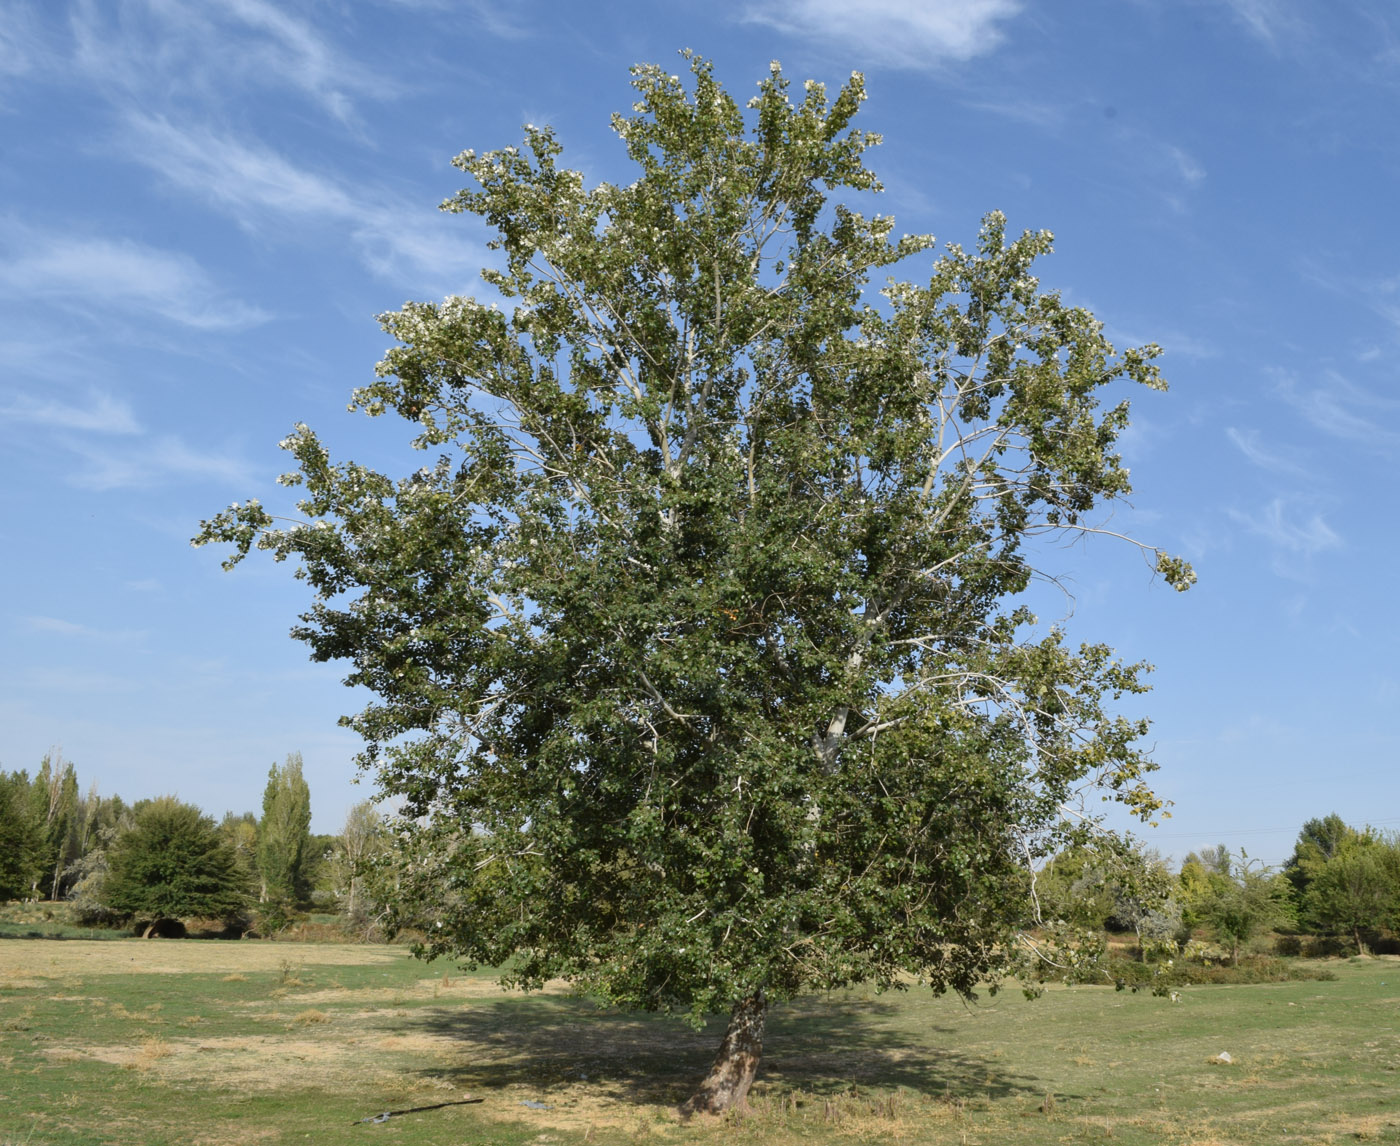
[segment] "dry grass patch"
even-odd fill
[[[150,1024],[160,1024],[163,1020],[160,1014],[163,1005],[159,1003],[151,1004],[139,1011],[132,1011],[122,1004],[118,1002],[109,1004],[106,1014],[113,1019]]]
[[[308,1008],[295,1015],[291,1021],[293,1026],[306,1026],[325,1023],[329,1021],[330,1017],[326,1012],[312,1008]]]
[[[567,997],[574,993],[564,980],[551,980],[541,990],[529,993],[503,988],[496,979],[475,978],[449,978],[446,986],[442,978],[422,979],[411,986],[351,988],[338,985],[297,993],[297,1000],[308,1003],[351,1002],[363,1004],[388,1004],[391,1008],[431,999],[448,1002],[455,1000],[555,997]]]
[[[235,974],[280,970],[288,961],[287,945],[263,940],[131,939],[110,940],[70,940],[59,943],[0,938],[0,979],[7,977],[17,979],[53,978],[78,974],[159,974],[204,973]],[[316,944],[296,948],[297,967],[391,964],[405,958],[403,950],[348,944]]]
[[[250,1146],[281,1137],[283,1132],[279,1129],[241,1127],[222,1130],[216,1134],[199,1135],[190,1139],[190,1146],[246,1146]]]
[[[315,1088],[335,1089],[344,1086],[350,1077],[364,1078],[368,1084],[382,1085],[393,1073],[374,1066],[372,1058],[336,1043],[274,1035],[195,1039],[148,1040],[138,1047],[104,1046],[87,1047],[85,1057],[130,1070],[156,1073],[161,1082],[173,1085],[206,1085],[216,1079],[220,1087],[244,1093],[260,1093]]]
[[[171,1056],[173,1052],[169,1044],[157,1036],[150,1036],[142,1041],[140,1047],[119,1063],[123,1069],[145,1072],[152,1071],[160,1061]]]
[[[89,1057],[86,1053],[71,1047],[58,1047],[54,1048],[46,1048],[43,1053],[48,1060],[55,1063],[73,1063],[87,1061]]]

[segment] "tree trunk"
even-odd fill
[[[687,1118],[697,1113],[721,1114],[732,1108],[747,1108],[747,1094],[754,1079],[761,1058],[767,1003],[761,990],[735,1004],[725,1035],[709,1073],[697,1092],[678,1108],[682,1117]]]

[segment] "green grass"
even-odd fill
[[[620,1144],[640,1141],[778,1143],[892,1140],[934,1144],[1166,1143],[1195,1144],[1400,1142],[1400,960],[1333,962],[1337,980],[1186,987],[1179,1001],[1097,987],[1054,988],[1032,1003],[1013,992],[973,1005],[912,992],[877,997],[858,991],[776,1007],[751,1114],[715,1125],[678,1124],[669,1111],[705,1072],[719,1029],[696,1033],[660,1017],[611,1012],[558,992],[525,997],[498,992],[489,976],[415,962],[400,948],[161,940],[88,943],[4,940],[0,942],[0,1145],[397,1142],[441,1146],[483,1142]],[[357,1119],[423,1107],[374,1125]],[[168,964],[165,973],[141,973],[138,967]]]
[[[0,939],[73,939],[102,940],[128,938],[133,935],[130,929],[120,930],[84,927],[60,922],[39,922],[30,924],[0,921]]]
[[[0,938],[92,939],[96,940],[128,937],[133,934],[130,929],[110,929],[79,925],[72,905],[67,903],[12,903],[0,903]]]

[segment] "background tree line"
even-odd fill
[[[0,900],[69,901],[93,924],[200,917],[255,924],[261,932],[275,931],[306,909],[331,910],[362,923],[376,906],[365,890],[365,871],[386,839],[381,817],[368,801],[351,808],[341,834],[313,834],[310,830],[310,795],[299,752],[270,767],[260,814],[227,812],[219,823],[198,808],[170,795],[127,803],[118,795],[101,796],[95,783],[83,792],[74,766],[55,751],[46,755],[36,773],[0,771]]]
[[[1400,835],[1347,825],[1336,813],[1306,821],[1283,869],[1274,870],[1220,844],[1188,853],[1175,872],[1157,852],[1123,840],[1068,851],[1058,856],[1037,875],[1037,894],[1043,918],[1064,920],[1081,927],[1134,933],[1144,958],[1178,949],[1200,932],[1212,937],[1233,963],[1252,939],[1271,931],[1335,939],[1362,954],[1379,941],[1391,941],[1400,929]]]
[[[35,774],[0,771],[0,900],[71,901],[94,923],[163,917],[256,918],[260,931],[275,931],[304,911],[321,908],[363,924],[381,908],[384,894],[367,886],[370,867],[390,849],[383,818],[368,801],[353,806],[339,835],[310,832],[310,795],[299,752],[270,767],[260,814],[227,812],[220,822],[170,795],[127,802],[80,786],[75,766],[55,751],[45,756]],[[1110,841],[1061,853],[1037,874],[1036,894],[1042,916],[1086,928],[1133,934],[1144,957],[1178,950],[1194,935],[1207,934],[1233,962],[1253,938],[1271,931],[1329,937],[1362,952],[1400,931],[1400,835],[1347,825],[1336,813],[1304,823],[1291,856],[1280,870],[1272,870],[1221,844],[1188,853],[1176,871],[1157,852],[1128,841]]]

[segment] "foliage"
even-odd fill
[[[1054,920],[1063,920],[1078,926],[1103,930],[1112,911],[1112,894],[1098,867],[1096,849],[1087,845],[1075,845],[1052,857],[1037,875],[1035,891],[1043,918]]]
[[[248,904],[232,849],[223,841],[214,822],[195,807],[166,796],[146,803],[136,815],[133,827],[114,842],[107,853],[107,871],[102,885],[101,900],[109,909],[122,915],[152,922],[197,917],[232,921],[239,916]]]
[[[1076,980],[1087,985],[1111,985],[1118,989],[1146,990],[1158,995],[1165,995],[1171,990],[1196,985],[1274,983],[1305,981],[1336,981],[1337,975],[1331,969],[1300,961],[1269,956],[1245,957],[1231,964],[1180,958],[1159,962],[1149,962],[1113,956],[1106,959],[1092,973],[1086,968]]]
[[[1043,917],[1063,919],[1077,926],[1118,931],[1131,930],[1138,936],[1140,948],[1147,942],[1174,941],[1181,926],[1181,908],[1172,896],[1176,884],[1159,854],[1128,837],[1106,834],[1084,845],[1077,845],[1054,857],[1038,875],[1036,888]]]
[[[335,854],[340,845],[340,837],[334,834],[315,833],[308,836],[304,869],[304,875],[309,900],[316,905],[329,904],[335,897],[335,881],[333,867]]]
[[[137,816],[119,797],[99,798],[94,788],[85,800],[83,816],[84,851],[69,870],[72,882],[67,894],[81,923],[94,926],[110,926],[121,921],[123,913],[113,911],[104,900],[103,890],[108,869],[108,855],[113,845],[135,826]]]
[[[258,866],[258,818],[252,811],[246,811],[241,814],[226,812],[219,826],[221,836],[234,852],[240,872],[247,886],[260,886],[260,878]]]
[[[1207,926],[1230,948],[1232,964],[1238,963],[1240,946],[1255,935],[1291,920],[1287,881],[1281,876],[1251,862],[1243,852],[1235,858],[1224,845],[1189,854],[1183,862],[1179,880],[1186,919],[1190,924]]]
[[[129,930],[117,930],[108,925],[94,925],[80,906],[73,902],[16,902],[0,905],[0,938],[90,939],[105,940],[131,936]]]
[[[45,755],[30,790],[30,812],[39,833],[38,867],[30,890],[34,898],[58,899],[61,895],[65,870],[77,857],[80,799],[74,764],[64,761],[56,750]]]
[[[344,659],[377,699],[349,722],[369,743],[362,760],[404,812],[403,902],[431,921],[429,950],[511,967],[510,979],[533,986],[560,974],[614,1001],[702,1016],[815,987],[902,985],[906,975],[965,994],[1001,970],[1029,911],[1031,865],[1084,833],[1061,809],[1095,786],[1145,817],[1158,808],[1137,743],[1147,724],[1112,712],[1113,700],[1143,690],[1143,666],[1121,665],[1102,644],[1073,647],[1020,604],[1048,541],[1094,532],[1096,509],[1130,491],[1114,442],[1129,422],[1126,402],[1099,407],[1116,383],[1162,388],[1153,346],[1116,353],[1092,315],[1039,288],[1030,268],[1052,245],[1047,232],[1010,237],[1001,214],[987,215],[974,253],[950,245],[924,284],[870,281],[935,245],[930,235],[893,239],[893,220],[828,202],[831,190],[868,196],[880,186],[861,158],[876,138],[850,126],[865,93],[858,74],[832,100],[813,82],[796,105],[777,66],[744,112],[695,58],[689,85],[653,66],[634,70],[638,114],[613,121],[640,178],[588,190],[548,128],[527,127],[525,146],[456,159],[477,184],[446,204],[494,226],[504,265],[484,274],[510,310],[464,298],[408,306],[380,320],[397,342],[354,404],[371,415],[397,411],[441,457],[398,482],[358,463],[337,464],[307,426],[287,438],[304,520],[280,525],[257,501],[234,506],[204,524],[199,538],[296,559],[316,598],[297,633],[318,660]],[[1182,562],[1145,548],[1152,565],[1180,588],[1193,578]]]
[[[371,801],[362,801],[349,808],[341,834],[332,850],[329,863],[332,886],[343,913],[353,923],[363,923],[377,906],[373,897],[367,893],[367,877],[374,862],[386,853],[390,841],[383,818]]]
[[[1394,840],[1385,840],[1368,830],[1341,839],[1333,852],[1323,862],[1310,864],[1308,882],[1303,902],[1304,915],[1310,924],[1329,934],[1342,934],[1352,938],[1358,953],[1365,953],[1364,936],[1384,928],[1395,928],[1400,922],[1400,849]]]
[[[1300,830],[1293,853],[1285,864],[1283,871],[1292,888],[1295,906],[1302,909],[1309,884],[1319,869],[1338,852],[1343,845],[1359,838],[1359,833],[1347,824],[1335,812],[1326,816],[1307,820]]]
[[[261,882],[260,901],[277,905],[282,913],[309,899],[308,869],[311,858],[309,851],[311,814],[309,788],[303,776],[303,762],[299,752],[291,752],[281,766],[274,764],[270,769],[263,797],[263,814],[258,826],[257,855]]]
[[[43,869],[42,852],[43,841],[38,822],[31,814],[30,800],[31,784],[26,771],[10,773],[0,772],[0,900],[13,899],[28,895]]]
[[[55,891],[68,900],[94,906],[87,894],[95,889],[105,868],[105,849],[135,821],[120,796],[102,797],[94,781],[78,800],[61,880]]]

